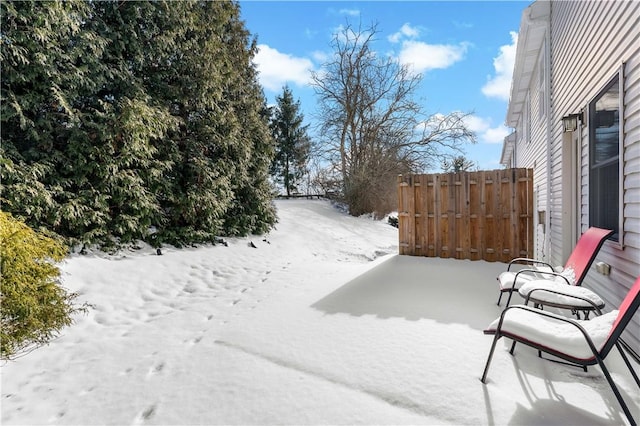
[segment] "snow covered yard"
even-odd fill
[[[183,249],[164,248],[162,257],[149,247],[115,256],[73,255],[62,267],[65,285],[95,307],[52,344],[2,367],[2,424],[114,424],[254,424],[258,425],[293,424],[538,424],[613,425],[627,422],[613,394],[596,366],[587,372],[538,359],[534,351],[519,345],[511,358],[502,342],[494,357],[487,386],[479,381],[492,339],[481,330],[499,315],[495,278],[505,264],[397,256],[397,230],[383,222],[347,216],[323,200],[277,200],[279,225],[267,238],[230,239],[228,247],[222,245]],[[614,352],[612,356],[614,376],[636,419],[640,421],[640,393]]]

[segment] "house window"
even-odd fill
[[[590,226],[594,226],[615,231],[611,239],[619,242],[620,204],[620,165],[621,127],[620,76],[616,75],[589,105],[590,165],[589,192],[589,216]]]

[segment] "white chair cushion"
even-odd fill
[[[546,279],[553,280],[566,285],[567,281],[561,277],[543,273],[544,271],[548,271],[548,268],[542,268],[539,273],[529,272],[525,272],[518,275],[518,281],[515,287],[516,291],[525,283],[534,280]],[[501,290],[511,289],[516,275],[518,271],[504,271],[497,277]],[[570,284],[574,284],[575,280],[575,273],[572,268],[568,268],[559,272],[562,276],[566,277]]]
[[[565,318],[558,315],[548,317],[532,310],[528,310],[511,307],[505,312],[502,327],[502,331],[521,337],[531,342],[542,345],[580,360],[588,360],[593,358],[593,354],[580,330],[574,325],[554,318]],[[573,320],[583,327],[594,343],[596,349],[600,352],[606,341],[619,312],[615,310],[589,320]],[[500,318],[496,318],[486,330],[490,333],[496,331]]]
[[[498,279],[499,285],[501,289],[511,289],[517,272],[506,271],[499,274]],[[518,276],[518,280],[517,284],[515,288],[516,290],[525,283],[533,279],[536,279],[536,276],[530,273],[523,273]]]
[[[575,298],[570,296],[577,296],[589,300],[599,307],[604,306],[604,301],[594,292],[582,286],[568,285],[565,283],[559,283],[554,280],[530,280],[522,285],[518,291],[521,296],[525,298],[534,290],[543,289],[534,292],[531,297],[539,301],[554,304],[560,304],[569,306],[589,308],[594,307],[590,303],[584,300]],[[543,290],[551,290],[564,293],[562,294],[552,293]]]

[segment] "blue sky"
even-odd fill
[[[478,144],[465,146],[466,157],[476,162],[479,169],[487,170],[501,168],[499,163],[503,139],[511,130],[504,126],[521,12],[531,3],[524,1],[255,1],[240,1],[241,17],[247,28],[257,39],[260,51],[255,58],[260,80],[269,103],[273,103],[285,84],[289,86],[295,99],[300,102],[306,125],[314,126],[313,118],[317,105],[313,90],[309,83],[311,70],[318,70],[332,52],[330,43],[333,35],[348,22],[357,27],[360,23],[364,29],[376,22],[379,33],[374,48],[381,53],[391,55],[403,64],[409,64],[423,75],[421,86],[416,98],[429,114],[457,111],[474,113],[467,124],[478,134]]]

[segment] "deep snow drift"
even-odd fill
[[[185,249],[164,248],[162,257],[149,247],[112,256],[96,254],[74,255],[62,265],[64,285],[94,307],[56,341],[2,367],[2,424],[259,424],[537,424],[612,425],[626,422],[618,403],[596,366],[587,372],[538,359],[534,351],[518,346],[515,358],[506,353],[507,343],[499,343],[486,386],[479,381],[492,339],[481,332],[498,314],[496,276],[505,264],[397,256],[397,230],[382,221],[347,216],[324,200],[277,200],[279,224],[268,236],[227,240],[229,244]],[[615,354],[611,355],[615,378],[636,419],[640,421],[640,393]]]

